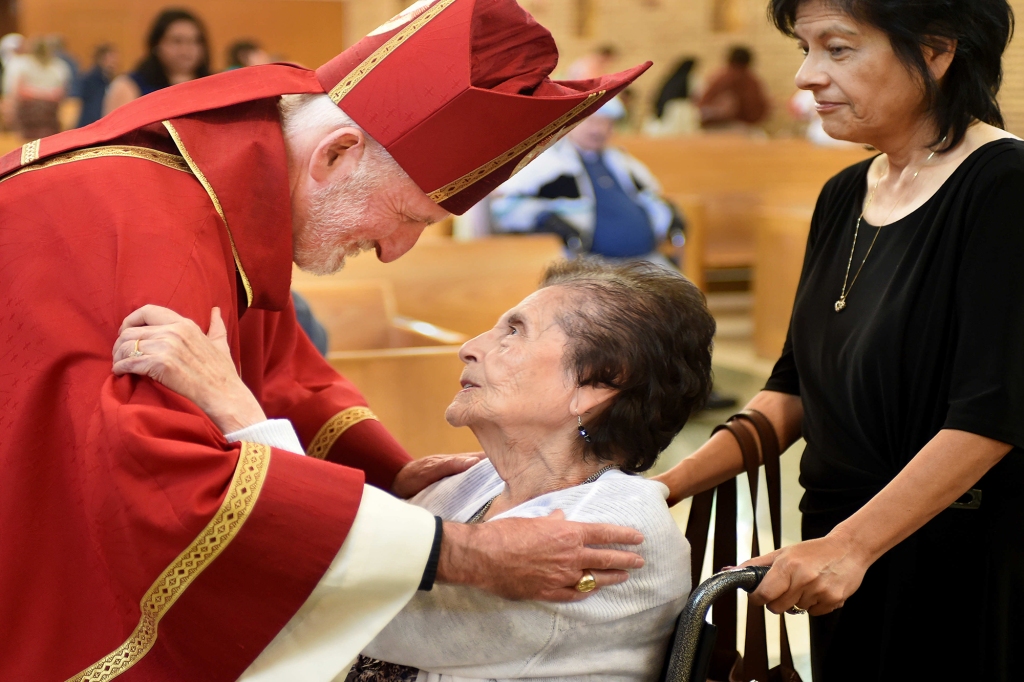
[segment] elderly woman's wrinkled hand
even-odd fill
[[[195,322],[163,307],[148,304],[133,312],[125,318],[113,348],[113,373],[117,375],[134,374],[148,377],[192,401],[208,415],[223,433],[229,433],[266,420],[265,416],[258,402],[240,378],[230,354],[225,327],[218,308],[212,309],[209,333],[205,335]]]
[[[755,604],[766,605],[769,611],[779,614],[795,607],[816,616],[829,613],[843,606],[847,598],[858,589],[871,562],[857,545],[836,533],[821,538],[802,542],[747,561],[740,567],[768,565],[772,567],[750,599]]]

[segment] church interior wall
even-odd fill
[[[164,7],[183,7],[197,14],[205,23],[211,47],[211,65],[216,71],[225,67],[225,50],[238,39],[254,39],[264,45],[269,52],[285,60],[315,67],[336,55],[344,39],[345,5],[335,0],[216,0],[201,2],[189,0],[18,0],[19,30],[29,36],[58,32],[65,37],[69,50],[83,65],[90,64],[94,47],[105,42],[113,43],[119,48],[122,70],[130,70],[144,54],[146,35],[153,20]]]
[[[751,46],[756,54],[755,68],[767,84],[775,104],[769,132],[785,132],[790,125],[785,113],[785,102],[796,91],[792,80],[802,57],[793,41],[779,34],[766,20],[765,0],[520,0],[521,4],[554,33],[561,52],[560,69],[598,45],[613,44],[621,51],[615,68],[624,68],[651,58],[655,67],[634,86],[640,107],[646,108],[659,85],[683,56],[695,56],[701,61],[697,77],[706,76],[722,63],[725,51],[735,43]],[[194,9],[206,22],[210,35],[214,68],[222,68],[225,47],[239,38],[254,38],[262,42],[269,51],[285,59],[315,67],[410,4],[410,0],[216,0],[205,2],[189,1],[170,3]],[[142,55],[144,37],[150,21],[168,0],[21,0],[17,3],[19,28],[26,34],[61,33],[66,37],[71,52],[86,64],[95,45],[110,41],[120,47],[124,69],[130,67]],[[1014,41],[1004,57],[1005,77],[1001,99],[1009,130],[1024,134],[1024,41]],[[1019,15],[1024,17],[1024,0],[1010,0]]]

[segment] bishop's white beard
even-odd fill
[[[335,273],[342,269],[346,258],[376,248],[372,240],[354,238],[356,234],[363,229],[370,199],[382,180],[380,171],[362,163],[351,176],[337,183],[317,190],[309,196],[305,227],[296,231],[293,246],[294,261],[302,270],[318,275],[327,275]]]

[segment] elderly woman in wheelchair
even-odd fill
[[[697,287],[677,274],[647,263],[613,264],[582,260],[553,265],[537,291],[505,314],[491,330],[465,343],[459,354],[465,365],[457,394],[445,413],[449,424],[471,428],[487,457],[462,473],[437,482],[409,501],[449,521],[484,524],[496,518],[562,515],[571,520],[634,527],[645,537],[638,549],[646,563],[629,574],[595,568],[579,580],[575,599],[562,603],[508,601],[471,588],[439,584],[429,592],[419,592],[362,653],[347,679],[354,682],[454,682],[495,679],[650,680],[659,678],[676,624],[691,587],[689,546],[668,509],[666,486],[637,475],[648,470],[708,395],[711,385],[711,345],[716,326]]]

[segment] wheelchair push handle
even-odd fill
[[[715,574],[700,584],[691,594],[679,618],[671,654],[663,679],[667,682],[704,682],[692,678],[701,637],[706,628],[714,628],[706,623],[707,614],[716,600],[725,594],[738,589],[742,589],[749,593],[756,589],[770,569],[770,566],[753,566],[753,567],[729,569]]]

